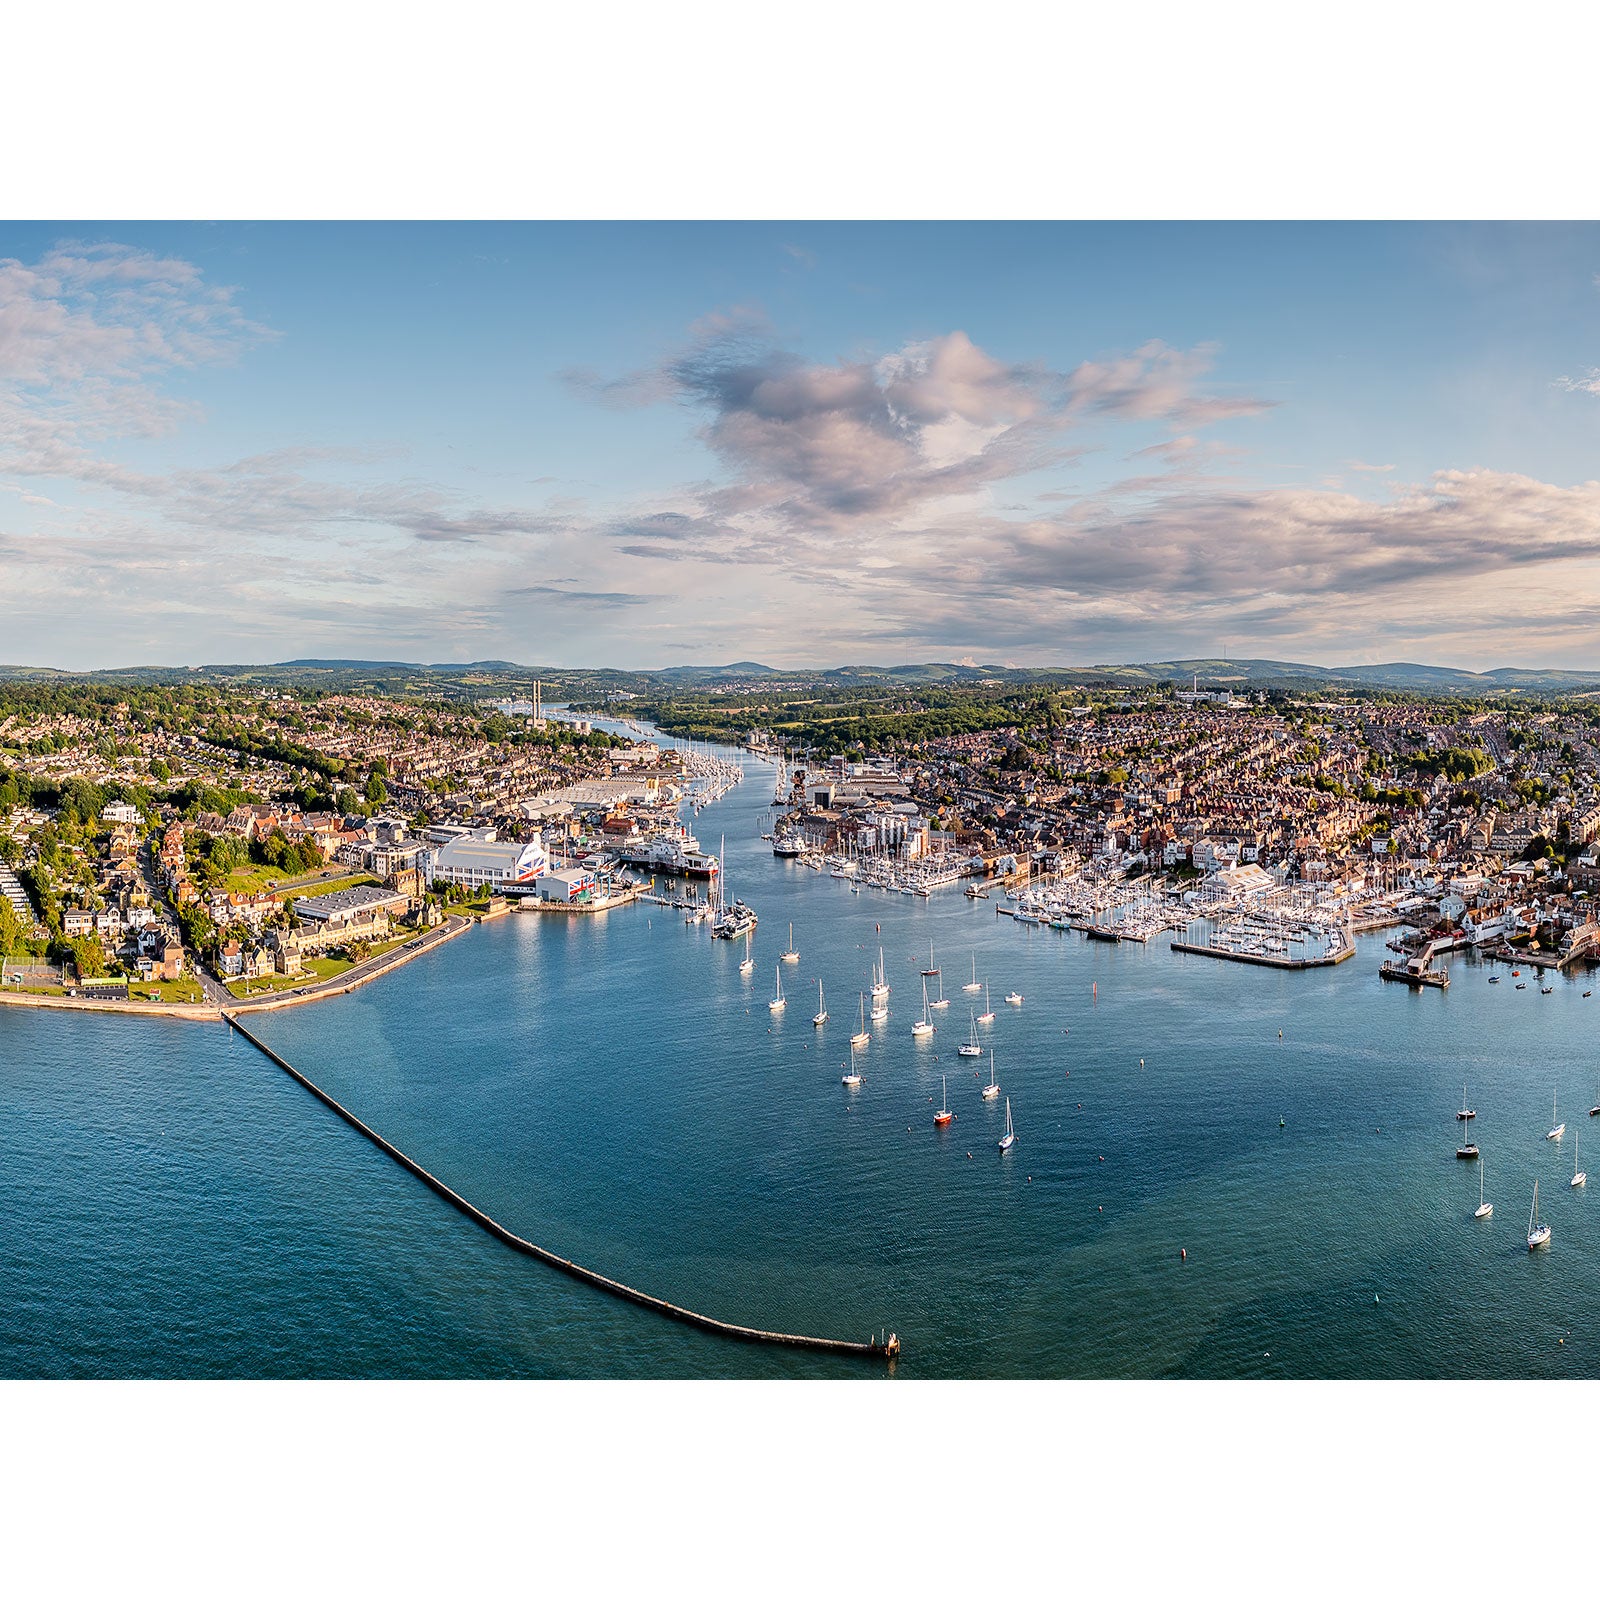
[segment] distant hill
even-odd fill
[[[77,673],[46,667],[0,664],[0,679],[163,683],[201,681],[481,698],[526,691],[533,678],[543,679],[547,701],[623,690],[642,695],[736,684],[759,678],[836,687],[879,684],[1046,683],[1135,688],[1170,682],[1178,686],[1198,679],[1202,688],[1295,688],[1303,691],[1365,689],[1481,696],[1600,692],[1600,671],[1503,667],[1484,673],[1411,662],[1327,667],[1266,659],[1197,658],[1081,666],[1029,666],[935,662],[895,665],[854,664],[823,668],[776,668],[748,660],[720,666],[685,665],[648,670],[538,666],[499,660],[447,663],[303,658],[274,664],[214,664],[197,667],[137,666]]]

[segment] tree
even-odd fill
[[[104,953],[97,939],[81,938],[70,941],[71,957],[80,979],[99,977],[105,975],[106,965]]]
[[[387,788],[382,778],[375,770],[368,778],[364,792],[365,798],[370,804],[381,805],[387,800]]]

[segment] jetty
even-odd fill
[[[1175,952],[1208,956],[1220,959],[1287,970],[1297,970],[1336,965],[1355,956],[1355,947],[1348,940],[1321,955],[1296,957],[1287,955],[1232,948],[1221,945],[1195,943],[1174,939],[1169,946]]]
[[[1448,989],[1450,979],[1447,970],[1442,967],[1433,967],[1431,963],[1436,952],[1454,946],[1451,939],[1430,940],[1418,953],[1403,961],[1385,961],[1380,968],[1380,976],[1383,980],[1402,982],[1413,988],[1435,987],[1441,990]]]
[[[225,1017],[229,1025],[284,1072],[397,1163],[497,1240],[578,1280],[671,1319],[726,1338],[844,1356],[863,1357],[893,1363],[901,1352],[898,1335],[890,1332],[883,1341],[873,1338],[865,1343],[760,1329],[727,1322],[686,1308],[614,1280],[521,1237],[475,1206],[355,1115],[255,1035],[231,1013]]]

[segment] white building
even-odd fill
[[[100,814],[102,820],[114,823],[137,824],[140,820],[141,814],[137,807],[129,803],[118,801],[104,806]]]
[[[592,893],[596,887],[597,880],[593,872],[580,867],[570,867],[542,873],[537,879],[536,886],[539,899],[548,901],[569,902],[579,899],[584,893]]]
[[[494,888],[506,883],[533,883],[545,869],[547,859],[541,842],[492,841],[462,837],[443,844],[433,855],[432,881]]]

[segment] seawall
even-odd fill
[[[258,1038],[232,1013],[225,1019],[238,1032],[293,1079],[406,1170],[499,1241],[585,1283],[674,1320],[723,1337],[846,1356],[867,1357],[892,1362],[900,1351],[898,1336],[891,1334],[883,1345],[874,1340],[863,1343],[758,1329],[722,1321],[648,1294],[603,1275],[522,1238],[471,1203],[369,1126]]]

